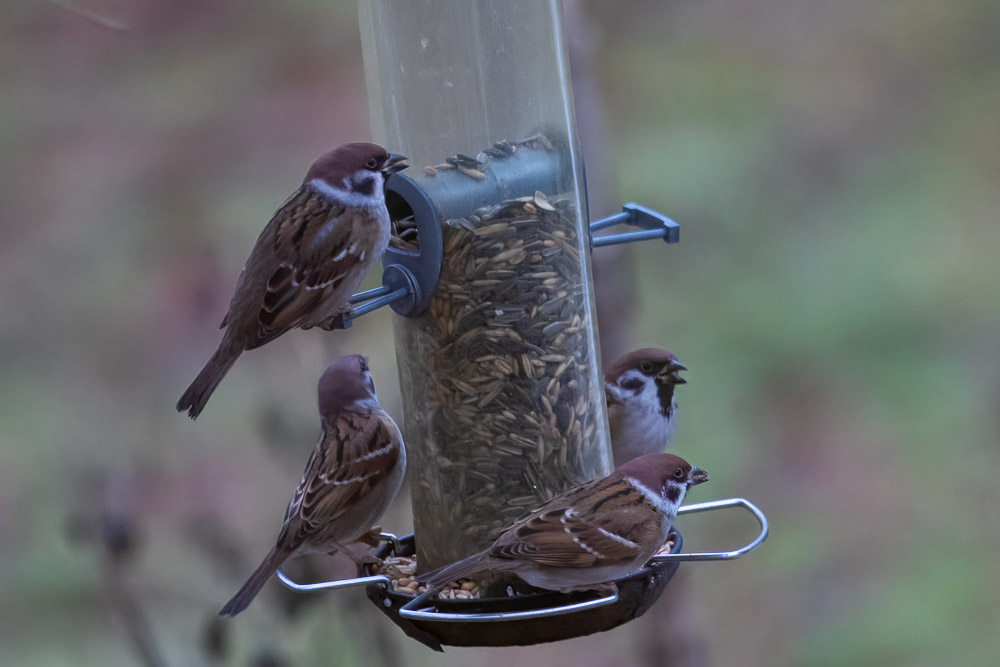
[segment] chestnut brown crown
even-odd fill
[[[318,385],[318,402],[320,415],[325,420],[353,407],[363,401],[377,401],[373,380],[366,358],[362,355],[354,354],[342,357],[328,366],[320,378]]]
[[[304,182],[319,179],[331,185],[338,187],[353,175],[363,171],[380,172],[383,176],[387,176],[406,167],[405,157],[388,152],[380,146],[372,143],[348,143],[340,146],[318,158],[307,172]]]
[[[643,348],[628,353],[618,360],[608,368],[605,374],[606,381],[613,384],[628,370],[635,370],[643,374],[656,379],[658,383],[685,384],[687,381],[679,376],[678,371],[688,370],[673,354],[666,350],[655,348]]]
[[[672,482],[689,487],[708,481],[708,472],[690,464],[682,458],[673,454],[664,453],[641,456],[626,463],[619,467],[616,471],[634,479],[649,489],[662,493],[669,483]]]

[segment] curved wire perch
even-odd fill
[[[468,622],[512,621],[567,614],[612,604],[618,601],[617,594],[588,601],[555,607],[525,611],[470,614],[463,614],[422,611],[418,607],[433,596],[437,591],[428,591],[401,607],[399,615],[412,620],[435,621]],[[744,498],[733,498],[682,506],[677,515],[724,509],[730,507],[743,507],[755,517],[760,525],[761,530],[757,537],[746,545],[736,550],[725,552],[707,552],[672,554],[665,554],[652,557],[651,562],[671,561],[692,561],[733,560],[758,548],[766,538],[769,530],[766,517],[760,509]]]
[[[557,607],[526,611],[468,614],[440,613],[416,609],[438,592],[428,590],[402,606],[399,612],[402,617],[419,620],[475,622],[487,622],[505,620],[513,620],[561,615],[612,604],[618,600],[617,594],[596,599]],[[386,575],[376,575],[308,584],[300,584],[290,579],[280,568],[276,573],[281,583],[292,590],[303,593],[324,590],[347,588],[372,584],[377,584],[387,588],[392,584]]]
[[[711,501],[683,506],[678,510],[678,516],[685,514],[702,512],[731,507],[742,507],[748,510],[756,519],[760,526],[760,531],[757,537],[746,545],[735,550],[724,552],[701,552],[657,555],[652,558],[653,561],[698,561],[731,560],[735,559],[758,548],[768,535],[769,529],[766,517],[760,509],[745,498],[733,498],[721,500]]]
[[[310,592],[319,590],[338,589],[373,584],[379,584],[389,588],[392,581],[385,575],[375,575],[307,584],[300,584],[289,578],[280,568],[275,571],[278,579],[288,588],[297,592]],[[400,540],[394,533],[380,532],[378,537],[392,544],[397,553],[400,548]]]
[[[474,613],[448,613],[432,611],[424,611],[416,608],[438,592],[437,591],[426,591],[401,607],[398,614],[406,619],[441,622],[487,622],[520,620],[563,615],[605,606],[617,602],[619,598],[617,593],[596,599],[554,607],[523,611],[509,612]]]
[[[388,587],[392,583],[386,575],[375,575],[307,584],[301,584],[292,580],[279,568],[276,573],[281,583],[290,589],[299,592],[309,592],[321,590],[347,588],[371,584],[378,584]]]
[[[613,604],[619,599],[617,594],[565,605],[524,611],[481,613],[448,613],[433,611],[433,605],[421,610],[420,606],[430,602],[437,591],[426,591],[405,604],[399,610],[399,615],[410,620],[473,623],[523,620],[569,614]],[[759,523],[761,529],[756,538],[744,546],[728,552],[703,552],[657,555],[650,562],[673,561],[692,561],[733,560],[758,548],[768,535],[768,522],[762,511],[751,502],[743,498],[732,498],[682,506],[677,515],[690,514],[734,507],[742,507],[751,513]],[[391,588],[391,582],[386,575],[377,575],[310,584],[300,584],[291,580],[279,569],[276,574],[286,587],[301,592],[352,587],[373,584]],[[382,533],[381,537],[391,542],[398,548],[398,537],[389,533]]]

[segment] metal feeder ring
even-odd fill
[[[740,506],[752,514],[761,527],[758,536],[740,549],[724,552],[681,553],[682,539],[676,528],[672,531],[674,546],[670,553],[653,557],[646,567],[634,574],[616,581],[618,592],[607,597],[588,591],[568,593],[546,592],[513,597],[477,599],[431,599],[425,594],[417,596],[394,592],[387,576],[360,569],[358,578],[312,584],[297,584],[278,569],[279,579],[289,588],[301,592],[365,585],[368,598],[409,636],[439,652],[443,645],[460,646],[501,646],[530,645],[567,639],[612,629],[642,615],[661,595],[682,561],[733,560],[756,549],[768,535],[767,517],[754,505],[742,497],[682,506],[677,514],[695,513]],[[374,553],[381,558],[393,555],[410,555],[415,551],[413,534],[397,539],[394,535],[382,534],[387,541]],[[561,617],[572,615],[571,621]]]
[[[632,575],[617,581],[618,594],[603,597],[589,590],[566,594],[549,591],[514,597],[471,599],[433,599],[434,611],[408,608],[418,597],[392,591],[382,584],[370,584],[365,588],[369,599],[407,635],[435,650],[442,651],[442,645],[473,647],[478,646],[523,646],[562,640],[612,629],[642,615],[660,596],[679,566],[679,561],[654,562]],[[412,535],[401,539],[406,555],[412,554],[414,547]],[[673,531],[675,541],[672,553],[679,554],[682,543],[680,533]],[[392,555],[386,544],[377,556]]]

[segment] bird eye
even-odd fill
[[[642,361],[640,364],[640,370],[644,373],[648,373],[646,374],[652,373],[653,369],[653,364],[649,361]]]
[[[673,471],[672,475],[675,479],[679,480],[683,480],[685,477],[685,473],[683,468],[678,467]]]
[[[376,169],[378,165],[378,161],[374,158],[369,158],[365,163],[367,168],[372,170]]]

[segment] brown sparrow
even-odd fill
[[[651,454],[632,460],[606,477],[577,486],[555,497],[502,531],[490,548],[457,562],[417,576],[418,580],[427,584],[429,590],[483,571],[509,571],[534,587],[565,592],[586,589],[613,590],[613,581],[639,571],[664,543],[688,488],[708,480],[707,473],[672,454]]]
[[[614,461],[616,468],[641,455],[664,452],[673,434],[677,411],[674,387],[687,381],[678,376],[678,371],[687,370],[669,351],[655,348],[644,348],[629,353],[610,366],[605,373],[606,398]]]
[[[387,176],[406,167],[405,158],[368,143],[345,144],[320,157],[311,166],[301,186],[281,206],[259,236],[238,279],[228,311],[219,328],[226,329],[217,350],[177,403],[176,409],[196,419],[216,387],[243,351],[254,349],[295,328],[335,328],[340,316],[349,310],[349,299],[373,264],[385,252],[390,236],[390,218],[384,201],[384,181]]]
[[[374,524],[385,510],[399,489],[405,472],[406,455],[400,432],[394,421],[380,406],[366,359],[358,354],[341,358],[326,369],[319,382],[318,391],[322,433],[286,511],[276,544],[236,594],[221,610],[220,615],[235,615],[247,607],[274,572],[287,558],[315,552],[331,553],[342,551],[357,562],[364,561],[345,548],[348,543],[368,540]]]

